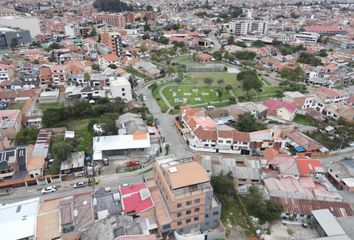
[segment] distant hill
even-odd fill
[[[100,11],[117,13],[120,12],[128,11],[132,11],[133,9],[133,7],[124,2],[123,2],[119,0],[95,0],[93,4],[93,7]]]

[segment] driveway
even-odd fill
[[[179,133],[175,127],[173,123],[173,118],[176,117],[166,113],[162,113],[156,101],[152,95],[151,91],[147,86],[139,91],[138,95],[142,94],[147,97],[145,102],[150,112],[154,117],[158,119],[159,122],[158,129],[161,135],[165,139],[165,143],[169,144],[170,148],[170,152],[178,159],[180,158],[192,156],[193,152],[189,148],[183,138]]]

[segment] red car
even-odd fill
[[[139,166],[140,163],[137,161],[131,160],[133,161],[130,161],[126,163],[126,167],[132,167]]]

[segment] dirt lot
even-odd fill
[[[271,230],[271,235],[265,235],[265,239],[268,240],[286,240],[290,239],[299,240],[305,240],[314,238],[318,238],[319,236],[315,229],[307,228],[305,228],[300,225],[283,225],[280,221],[273,224],[272,223]]]

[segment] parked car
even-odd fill
[[[126,167],[132,167],[139,166],[140,163],[137,161],[134,160],[130,161],[126,163]]]
[[[49,186],[41,190],[41,193],[44,194],[54,192],[57,190],[56,187],[57,186]]]
[[[74,184],[74,188],[81,188],[86,186],[87,184],[84,182],[78,182]]]

